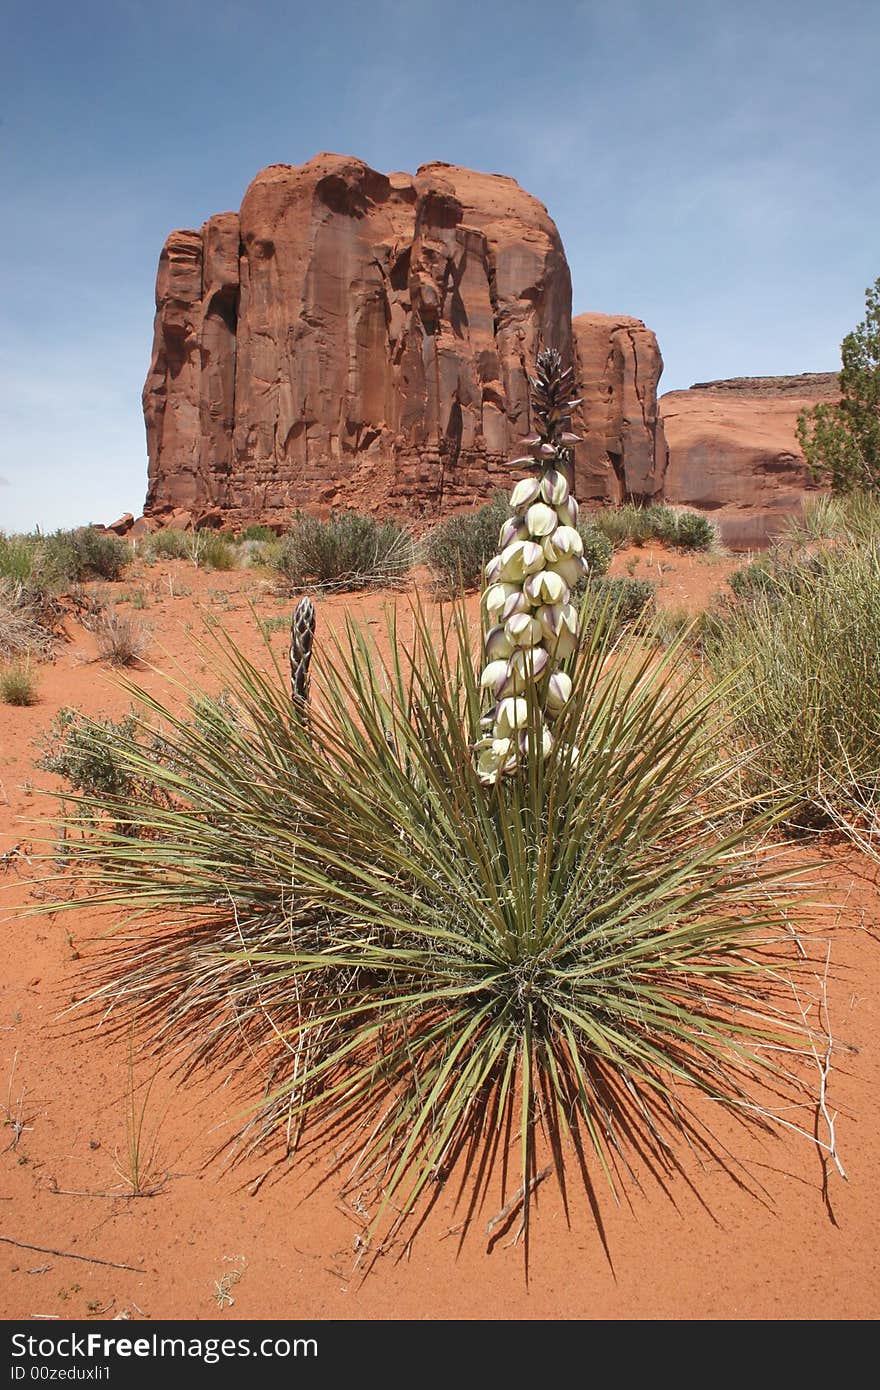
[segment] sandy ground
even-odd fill
[[[319,1165],[296,1165],[251,1191],[267,1161],[231,1169],[213,1156],[247,1101],[246,1075],[210,1074],[182,1083],[160,1071],[143,1105],[143,1151],[149,1196],[125,1196],[125,1113],[132,1085],[125,1042],[68,1007],[80,998],[89,944],[108,924],[96,915],[26,917],[21,910],[40,900],[43,866],[31,861],[41,836],[51,836],[55,804],[39,792],[54,780],[35,766],[36,742],[65,704],[118,718],[130,701],[95,654],[93,637],[74,624],[54,663],[40,668],[40,702],[30,709],[0,707],[0,1060],[0,1317],[354,1319],[864,1319],[878,1315],[878,1231],[880,976],[878,872],[843,846],[825,847],[815,889],[825,906],[809,918],[811,956],[821,965],[829,942],[828,1006],[835,1044],[826,1094],[846,1181],[810,1137],[828,1138],[826,1120],[812,1101],[787,1117],[807,1134],[785,1129],[759,1140],[720,1119],[716,1131],[745,1163],[749,1181],[737,1181],[721,1165],[685,1155],[680,1172],[658,1177],[638,1168],[617,1206],[599,1182],[594,1193],[602,1234],[582,1188],[572,1183],[567,1210],[551,1179],[538,1188],[528,1276],[512,1230],[486,1229],[506,1199],[495,1183],[462,1243],[454,1182],[446,1183],[412,1243],[395,1245],[364,1279],[356,1258],[363,1218]],[[191,640],[202,610],[220,618],[247,650],[258,652],[251,602],[264,620],[290,611],[249,573],[204,574],[179,561],[145,570],[119,585],[105,586],[106,598],[143,590],[148,606],[134,614],[153,631],[148,661],[165,670],[176,663],[192,683],[206,678]],[[614,571],[658,580],[660,603],[694,610],[705,603],[735,563],[729,559],[674,556],[647,549],[615,557]],[[320,599],[319,624],[332,627],[347,611],[378,629],[389,594]],[[138,1061],[134,1067],[139,1104],[156,1064]],[[162,675],[144,667],[135,676],[147,689],[162,689]],[[283,654],[286,634],[278,631],[272,642]]]

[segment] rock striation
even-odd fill
[[[543,205],[509,179],[433,162],[410,174],[380,174],[357,159],[322,153],[302,166],[272,165],[257,174],[238,212],[210,218],[199,231],[175,231],[168,237],[159,262],[153,354],[143,396],[149,456],[147,516],[159,521],[184,516],[236,525],[252,521],[284,523],[296,507],[353,506],[427,515],[480,501],[510,480],[504,463],[529,425],[529,374],[541,345],[557,346],[566,360],[572,359],[571,280],[558,232]],[[601,496],[603,462],[590,462],[585,444],[577,464],[594,476]]]
[[[799,413],[819,402],[838,399],[837,375],[832,373],[815,373],[786,377],[739,378],[698,384],[688,390],[665,393],[660,399],[660,411],[669,451],[664,483],[665,500],[671,504],[693,507],[711,513],[727,546],[741,550],[764,546],[781,528],[786,518],[800,511],[805,493],[816,490],[797,440],[796,424]]]

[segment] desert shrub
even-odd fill
[[[0,671],[0,699],[5,704],[17,706],[27,706],[35,704],[38,699],[37,679],[30,669],[29,661],[13,663]]]
[[[479,588],[482,582],[484,567],[497,550],[500,529],[510,514],[506,495],[500,492],[489,502],[473,511],[456,513],[440,521],[428,534],[423,544],[428,562],[439,582],[451,592],[456,592],[460,585],[466,591]]]
[[[115,666],[127,666],[135,664],[148,650],[151,636],[145,626],[129,615],[122,614],[114,609],[108,609],[97,618],[94,628],[101,657]]]
[[[238,556],[235,547],[230,538],[217,531],[203,529],[189,534],[189,556],[197,567],[209,571],[218,571],[225,572],[234,569],[238,563]]]
[[[591,577],[600,578],[606,573],[610,565],[614,549],[607,537],[593,525],[591,519],[586,519],[582,513],[577,528],[582,539],[584,548],[583,553]]]
[[[718,532],[713,523],[704,514],[693,512],[680,512],[677,517],[672,542],[678,549],[705,552],[718,548]]]
[[[178,529],[168,528],[151,533],[142,539],[139,546],[140,552],[149,561],[160,559],[191,559],[191,538],[188,533]]]
[[[616,548],[629,544],[642,546],[653,540],[686,550],[710,550],[717,545],[717,531],[713,524],[700,513],[677,511],[662,505],[642,507],[629,502],[618,507],[605,507],[590,514],[590,521]]]
[[[41,656],[49,656],[54,644],[54,632],[59,616],[59,606],[47,595],[34,588],[0,576],[0,656],[7,657],[33,652]]]
[[[149,801],[150,837],[127,837],[114,828],[144,819],[140,796],[124,789],[110,806],[114,823],[90,816],[88,796],[68,821],[72,862],[86,892],[51,909],[125,908],[126,921],[92,965],[93,997],[108,1017],[169,1043],[184,1065],[241,1058],[264,1071],[253,1079],[258,1106],[238,1151],[269,1142],[339,1155],[351,1139],[352,1183],[374,1210],[370,1229],[404,1220],[434,1182],[460,1159],[478,1187],[496,1157],[517,1141],[526,1224],[542,1129],[558,1171],[576,1150],[588,1188],[600,1170],[610,1175],[629,1145],[665,1166],[675,1139],[712,1154],[715,1144],[695,1099],[701,1093],[745,1123],[766,1120],[752,1085],[778,1068],[780,1037],[795,1045],[776,1003],[780,964],[759,951],[770,935],[791,946],[775,912],[773,868],[757,873],[735,763],[719,751],[721,709],[679,645],[660,652],[612,635],[588,602],[568,701],[554,727],[555,749],[534,746],[521,771],[488,789],[479,781],[473,753],[483,713],[464,607],[452,604],[438,620],[414,609],[410,647],[389,627],[388,658],[354,625],[338,645],[316,649],[315,697],[308,718],[297,717],[285,683],[252,663],[214,628],[229,671],[230,700],[200,726],[144,693],[143,703],[162,723],[168,756],[156,761],[131,734],[112,743],[130,787],[152,777],[166,797]]]
[[[0,579],[8,581],[12,584],[27,586],[33,580],[41,539],[35,535],[16,535],[8,536],[0,531]]]
[[[141,747],[143,742],[140,723],[132,712],[119,721],[97,719],[69,708],[63,708],[57,715],[49,731],[40,740],[41,753],[36,765],[64,779],[70,791],[84,795],[103,806],[107,799],[124,797],[133,791],[137,780],[132,773],[129,762],[117,751],[123,747]]]
[[[72,530],[59,530],[44,538],[38,556],[38,569],[49,582],[64,586],[93,579],[118,580],[131,560],[132,554],[131,548],[126,541],[111,533],[105,533],[94,527],[83,527]]]
[[[597,607],[601,606],[612,616],[614,629],[630,625],[652,612],[655,604],[655,587],[650,581],[627,578],[607,578],[588,579],[584,586],[586,592],[594,597]]]
[[[733,731],[741,746],[749,751],[749,774],[756,793],[772,800],[795,796],[800,819],[827,824],[843,817],[850,826],[865,816],[880,831],[877,809],[880,802],[880,542],[864,545],[852,542],[825,549],[800,561],[751,566],[733,586],[739,600],[724,606],[711,622],[707,655],[718,673],[732,683]]]
[[[271,527],[257,524],[250,524],[235,536],[236,543],[252,541],[273,543],[277,538],[276,533]]]
[[[795,552],[811,545],[830,543],[845,539],[867,542],[880,538],[880,494],[863,491],[855,491],[839,495],[824,494],[804,499],[800,515],[789,518],[778,539],[776,548],[788,552]]]
[[[380,520],[352,511],[334,513],[326,520],[301,513],[297,515],[289,532],[282,540],[274,560],[274,568],[287,587],[294,591],[307,584],[316,588],[334,588],[348,590],[391,583],[404,577],[414,563],[414,547],[412,538],[407,528],[392,520]]]
[[[274,537],[270,540],[260,540],[254,539],[242,540],[238,545],[238,565],[242,568],[264,568],[270,570],[276,570],[278,560],[281,554],[282,544],[279,539]]]

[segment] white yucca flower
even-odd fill
[[[491,706],[482,723],[488,733],[476,746],[478,776],[489,786],[514,770],[539,743],[544,757],[555,747],[551,727],[571,697],[572,681],[562,665],[577,650],[578,614],[570,596],[586,571],[582,540],[577,529],[578,503],[571,493],[571,446],[578,438],[565,430],[570,409],[571,372],[562,372],[558,354],[539,354],[532,406],[536,433],[522,442],[529,453],[513,461],[513,466],[527,465],[534,472],[514,485],[510,500],[511,515],[499,530],[499,552],[486,564],[483,602],[489,625],[484,641],[486,663],[479,684]],[[538,698],[538,727],[529,727],[530,701]],[[565,749],[574,761],[577,749]]]

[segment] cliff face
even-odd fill
[[[694,507],[709,512],[720,528],[723,541],[734,550],[764,546],[781,528],[787,517],[800,512],[804,494],[815,489],[797,440],[796,423],[799,412],[821,401],[838,399],[836,374],[805,374],[789,377],[736,379],[698,384],[689,390],[666,393],[659,403],[669,454],[664,490],[670,504]]]
[[[527,373],[541,344],[553,344],[569,359],[572,353],[570,276],[557,230],[543,206],[510,179],[437,164],[424,165],[416,175],[381,175],[356,159],[324,154],[299,167],[276,165],[261,171],[247,190],[240,212],[211,218],[199,231],[174,231],[163,248],[157,281],[154,347],[143,399],[150,459],[146,514],[160,520],[177,509],[199,517],[213,512],[232,525],[254,520],[285,522],[296,506],[352,506],[429,514],[481,500],[510,481],[504,463],[529,427]],[[601,477],[582,445],[578,465]]]
[[[658,413],[657,386],[664,366],[655,334],[638,318],[586,313],[573,318],[582,405],[579,426],[584,439],[579,495],[615,503],[630,499],[651,503],[662,494],[667,462],[666,439]]]

